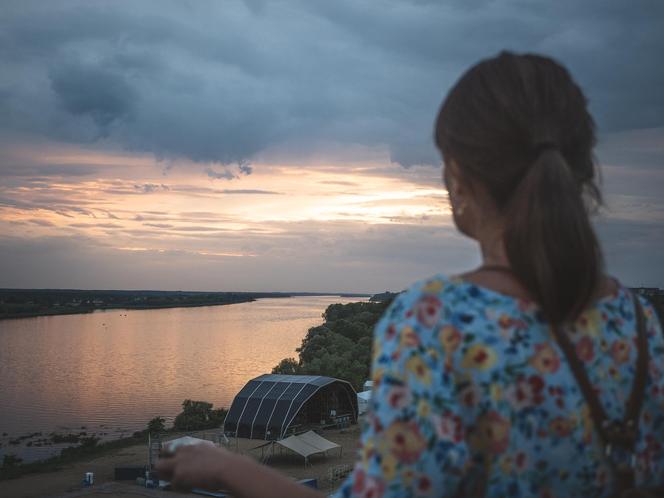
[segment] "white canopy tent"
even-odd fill
[[[313,454],[322,453],[326,454],[328,450],[339,448],[341,457],[342,447],[324,438],[313,431],[309,431],[303,434],[291,436],[281,440],[275,441],[275,443],[303,456],[305,460],[305,466],[308,462],[308,457]]]

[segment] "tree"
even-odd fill
[[[281,360],[279,364],[273,368],[272,372],[273,374],[292,375],[298,375],[300,372],[300,366],[297,360],[293,358],[286,358]]]
[[[150,435],[158,434],[165,431],[165,418],[158,416],[151,419],[148,423],[147,430]]]
[[[183,411],[177,415],[174,421],[174,427],[176,430],[185,431],[209,429],[220,427],[224,421],[228,410],[223,408],[213,409],[213,404],[205,401],[193,401],[188,399],[182,402]]]

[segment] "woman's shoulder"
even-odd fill
[[[649,299],[642,295],[637,294],[641,306],[644,314],[646,329],[649,337],[659,342],[658,357],[664,352],[664,337],[662,334],[663,323],[662,322],[662,316],[658,314],[654,304]]]
[[[661,330],[661,325],[659,316],[654,305],[648,298],[641,294],[636,289],[631,289],[623,284],[617,279],[613,278],[614,286],[612,291],[605,294],[593,302],[581,316],[581,321],[588,316],[599,316],[604,325],[609,329],[615,331],[620,331],[620,325],[627,323],[630,324],[636,320],[635,301],[638,301],[643,312],[647,328],[649,332],[656,330]]]
[[[417,308],[424,308],[428,302],[431,311],[438,311],[451,296],[458,292],[458,288],[461,283],[459,279],[440,274],[436,274],[427,278],[416,281],[403,291],[398,294],[389,306],[385,316],[393,320],[404,320],[416,317],[417,313]]]
[[[453,276],[442,274],[436,274],[416,281],[398,295],[397,299],[402,302],[413,302],[418,300],[425,296],[435,296],[441,298],[449,298],[455,295],[461,295],[466,294],[470,297],[476,297],[479,286],[465,280],[460,276]]]
[[[538,323],[543,321],[539,306],[532,300],[507,294],[483,285],[467,280],[460,276],[450,276],[442,274],[436,274],[415,282],[397,296],[388,308],[385,317],[392,321],[410,321],[431,327],[434,320],[439,321],[449,320],[458,321],[459,317],[481,316],[485,320],[499,319],[506,316],[524,318],[529,318]],[[614,278],[615,285],[612,291],[593,301],[584,313],[600,313],[604,316],[631,314],[631,308],[633,291]],[[645,312],[646,318],[651,326],[659,325],[655,309],[651,302],[642,296],[636,294]]]
[[[535,309],[534,303],[528,300],[508,295],[492,289],[467,280],[460,276],[450,276],[442,274],[437,274],[417,281],[397,296],[388,310],[394,318],[409,318],[419,312],[420,315],[427,314],[427,305],[431,311],[440,306],[442,312],[441,316],[449,316],[460,313],[486,312],[496,308],[505,312],[521,312]]]
[[[467,281],[460,277],[437,274],[414,283],[396,297],[386,311],[378,328],[378,332],[384,331],[393,334],[404,328],[411,329],[421,334],[428,330],[440,329],[450,324],[463,330],[473,323],[491,321],[501,316],[517,314],[521,308],[526,309],[528,303],[522,303],[518,299],[492,291]]]

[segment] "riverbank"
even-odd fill
[[[36,472],[15,479],[0,481],[0,495],[15,498],[34,498],[53,497],[68,498],[93,496],[120,497],[124,498],[136,496],[171,497],[194,496],[198,495],[149,490],[127,481],[114,482],[114,468],[120,466],[143,465],[147,464],[147,443],[143,442],[117,448],[108,449],[98,454],[73,461],[48,471]],[[355,425],[349,429],[324,431],[324,437],[342,446],[341,457],[335,449],[327,455],[314,455],[309,458],[310,465],[305,468],[302,456],[277,451],[267,464],[294,479],[317,478],[320,489],[327,493],[334,491],[341,484],[338,474],[351,468],[356,458],[356,450],[359,439],[359,427]],[[239,453],[251,456],[258,460],[261,456],[261,450],[256,448],[262,445],[263,441],[239,439],[237,449]],[[81,481],[86,472],[95,472],[95,485],[90,488],[82,488]],[[205,439],[217,440],[217,431],[201,431],[189,434]],[[172,438],[179,437],[173,433]],[[235,451],[235,443],[231,447]]]
[[[129,291],[76,290],[64,289],[0,289],[0,319],[12,319],[47,316],[91,313],[100,310],[136,310],[212,306],[250,302],[262,297],[290,297],[289,294],[247,293],[231,292],[197,292]]]
[[[143,306],[130,306],[125,305],[117,306],[83,308],[63,309],[54,309],[17,314],[9,314],[0,316],[0,320],[7,319],[14,319],[40,317],[50,316],[69,315],[83,314],[92,313],[96,311],[115,310],[145,310],[158,309],[181,308],[187,308],[211,306],[217,306],[242,303],[255,301],[257,299],[252,299],[241,300],[230,302],[210,302],[202,303],[180,304],[149,305]],[[289,296],[279,296],[282,297],[291,297]]]
[[[337,295],[344,298],[355,297],[370,297],[363,294],[306,293],[300,292],[210,292],[188,291],[130,291],[120,290],[116,291],[61,289],[0,289],[0,320],[49,316],[93,313],[100,310],[139,310],[214,306],[252,302],[258,299]]]
[[[56,472],[69,465],[95,458],[130,446],[147,444],[147,432],[136,432],[132,436],[112,440],[99,443],[99,439],[94,436],[79,438],[75,441],[79,446],[71,446],[62,448],[58,454],[46,459],[23,463],[20,458],[16,458],[10,453],[4,455],[3,464],[0,468],[0,482],[9,480],[33,474],[48,472]]]

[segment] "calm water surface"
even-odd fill
[[[179,412],[182,401],[187,398],[212,402],[217,407],[229,407],[234,396],[249,379],[270,371],[283,357],[296,356],[295,350],[310,327],[322,323],[321,315],[329,304],[360,300],[328,296],[267,299],[234,305],[152,310],[115,310],[85,314],[0,321],[0,436],[0,457],[7,452],[17,454],[28,460],[45,457],[55,452],[53,447],[27,447],[25,441],[18,445],[8,445],[12,438],[34,432],[89,432],[105,438],[118,437],[146,427],[147,420],[159,415],[171,420]]]

